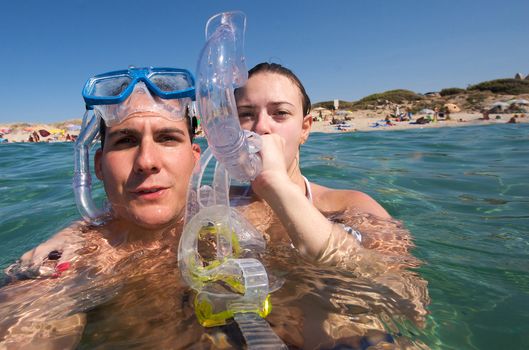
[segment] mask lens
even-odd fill
[[[152,74],[149,78],[151,82],[157,86],[161,91],[166,92],[174,92],[190,88],[192,84],[190,77],[188,75],[178,72],[166,72],[162,73],[156,73]]]
[[[127,76],[120,76],[114,77],[102,78],[96,81],[93,87],[91,96],[102,97],[113,97],[118,96],[129,86],[132,81],[131,77]]]

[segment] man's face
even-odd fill
[[[194,165],[200,155],[199,145],[191,144],[186,120],[176,121],[163,118],[151,112],[139,112],[130,116],[122,123],[107,129],[104,148],[96,153],[95,166],[97,177],[104,182],[104,187],[116,218],[128,221],[132,224],[147,229],[158,229],[175,223],[184,213],[188,184]]]

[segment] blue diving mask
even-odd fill
[[[187,109],[192,106],[192,102],[195,98],[194,79],[191,73],[185,69],[171,68],[150,68],[131,68],[124,70],[110,72],[94,76],[87,81],[82,92],[87,109],[93,109],[96,116],[102,118],[109,127],[119,124],[128,117],[137,112],[151,112],[165,118],[175,120],[185,120]]]

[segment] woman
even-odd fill
[[[271,242],[270,249],[276,253],[279,241],[291,242],[302,255],[317,263],[334,266],[343,270],[335,276],[346,276],[351,272],[359,278],[353,281],[361,284],[363,280],[370,286],[381,286],[405,303],[411,302],[413,312],[406,316],[422,325],[426,312],[424,307],[428,302],[427,283],[405,268],[417,266],[419,262],[408,252],[413,246],[409,232],[397,221],[393,219],[383,207],[367,194],[353,190],[337,190],[310,182],[303,175],[300,168],[300,146],[308,140],[312,123],[309,98],[300,80],[288,69],[277,64],[261,63],[250,70],[247,84],[235,92],[240,123],[243,128],[261,135],[263,145],[260,153],[263,161],[263,170],[251,185],[253,193],[249,204],[238,208]],[[297,340],[300,345],[308,333],[315,334],[321,325],[321,315],[317,315],[317,306],[313,309],[303,309],[303,326],[275,328],[275,332],[292,344],[296,344],[294,329],[312,329]],[[338,338],[332,335],[347,329],[341,336],[360,325],[345,315],[327,315],[330,325],[327,330],[329,338]],[[292,313],[291,305],[304,298],[296,294],[296,298],[285,304],[280,296],[275,306],[278,311],[269,318],[271,324],[285,324],[284,317],[277,316]],[[342,297],[331,294],[330,299]],[[291,270],[289,278],[295,278]],[[380,322],[373,318],[373,324]],[[291,263],[298,264],[294,258]],[[310,280],[309,273],[305,277]]]
[[[337,190],[309,182],[301,173],[299,158],[300,145],[304,144],[308,139],[312,123],[310,112],[310,100],[301,82],[292,71],[278,64],[261,63],[250,70],[247,84],[235,92],[241,126],[262,136],[263,146],[261,153],[264,169],[252,183],[252,191],[269,205],[281,222],[295,247],[304,255],[315,260],[328,260],[325,251],[338,241],[350,241],[347,247],[355,249],[361,248],[362,235],[346,225],[339,225],[331,221],[324,215],[354,211],[385,219],[391,218],[385,209],[367,194],[353,190]],[[352,238],[344,239],[345,235]]]

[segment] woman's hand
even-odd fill
[[[75,224],[52,236],[52,237],[45,242],[39,245],[33,249],[23,254],[20,259],[5,270],[6,275],[14,279],[42,278],[45,277],[57,277],[68,268],[70,263],[74,260],[76,256],[75,251],[80,248],[81,238],[77,235],[78,231]]]
[[[281,189],[282,186],[287,184],[292,183],[288,175],[287,166],[284,155],[285,141],[282,137],[276,134],[267,134],[261,135],[262,145],[260,153],[262,160],[262,170],[261,172],[252,183],[252,189],[258,196],[266,200],[269,196],[271,191],[273,192]]]

